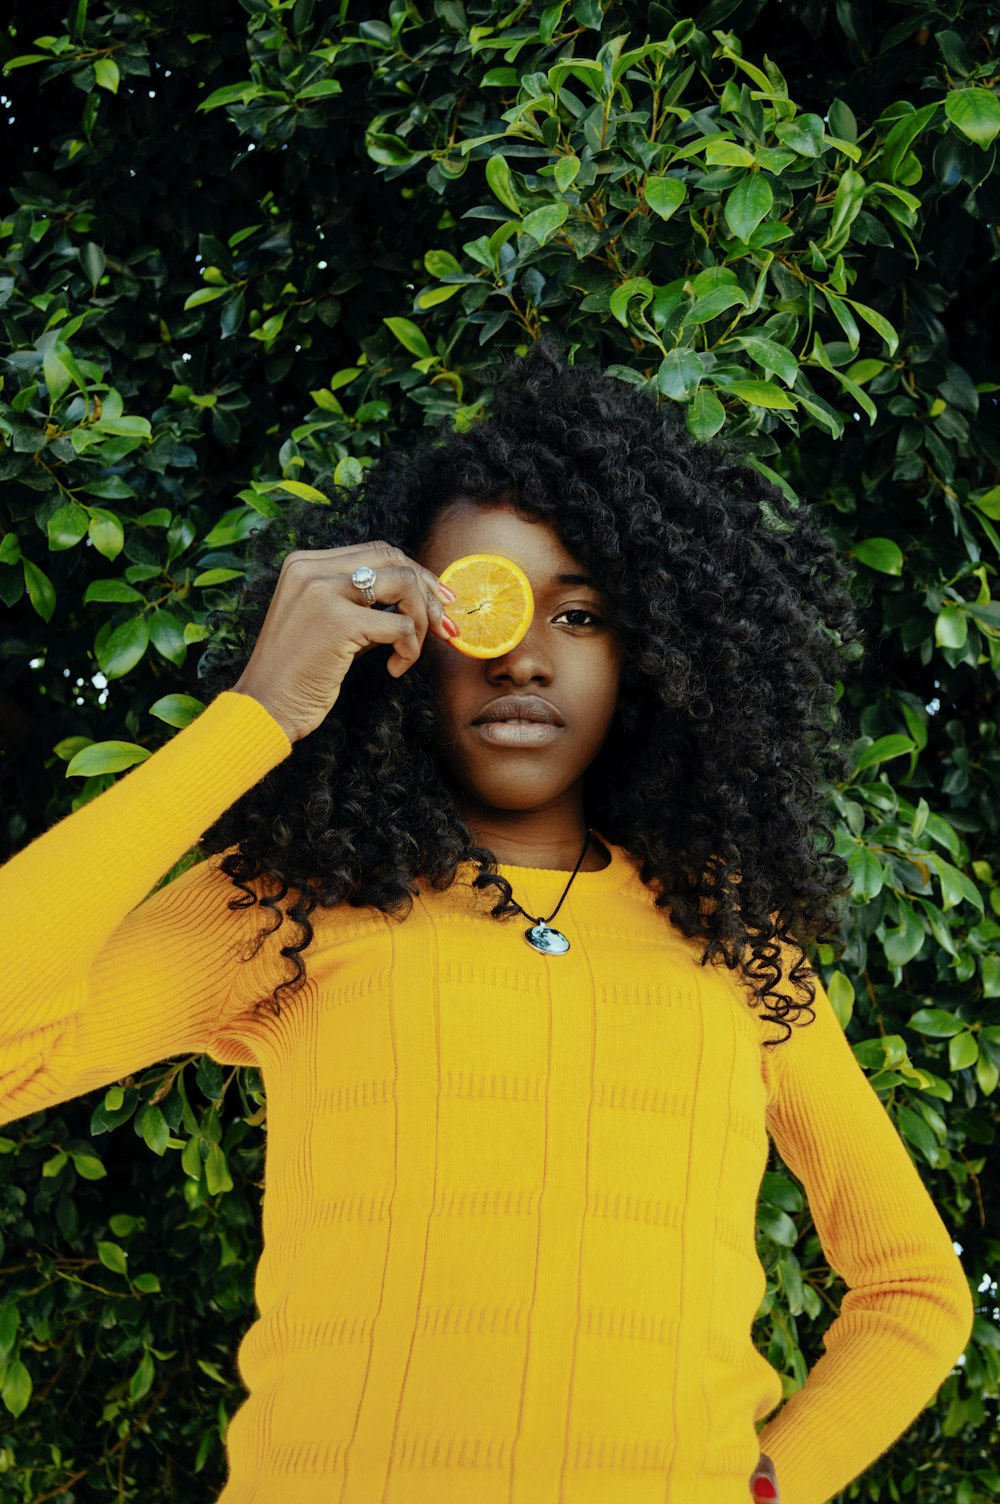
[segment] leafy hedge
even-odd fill
[[[23,0],[1,35],[10,181],[0,213],[0,312],[6,348],[0,397],[0,594],[8,614],[0,655],[5,831],[11,851],[101,791],[197,714],[206,613],[229,602],[244,567],[243,543],[287,498],[355,484],[384,444],[403,445],[428,425],[463,426],[489,401],[484,362],[557,327],[571,352],[682,408],[693,434],[732,436],[763,473],[819,509],[869,594],[870,665],[846,698],[859,733],[855,776],[833,792],[857,901],[842,971],[822,946],[815,956],[857,1056],[890,1110],[983,1293],[966,1355],[906,1437],[842,1496],[978,1503],[996,1496],[1000,1332],[996,1320],[995,1150],[1000,1046],[1000,747],[998,741],[1000,490],[996,140],[1000,130],[997,9],[992,5],[717,0],[688,16],[664,4],[393,2],[378,12],[308,0],[168,0],[154,7],[75,0],[49,35]],[[187,1058],[11,1126],[0,1140],[0,1497],[21,1501],[212,1499],[224,1480],[224,1429],[243,1394],[232,1359],[252,1315],[266,1106],[259,1075]],[[775,1156],[762,1186],[758,1243],[768,1282],[754,1337],[792,1392],[805,1380],[844,1287],[826,1265],[801,1188]]]

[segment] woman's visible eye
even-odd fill
[[[591,622],[599,624],[603,624],[603,620],[596,613],[584,608],[571,608],[559,614],[562,616],[585,616],[591,618]],[[576,623],[577,626],[584,626],[592,624],[591,623]]]

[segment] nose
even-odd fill
[[[550,654],[544,650],[542,633],[539,624],[533,621],[522,639],[506,653],[488,662],[487,678],[491,684],[509,682],[517,686],[535,682],[547,684],[552,680],[552,666]]]

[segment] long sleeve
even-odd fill
[[[974,1316],[974,1300],[950,1236],[885,1108],[856,1060],[821,982],[816,976],[815,1021],[793,1026],[792,1037],[775,1052],[781,1057],[774,1100],[768,1112],[768,1130],[785,1164],[802,1181],[826,1258],[849,1286],[838,1315],[823,1336],[825,1351],[812,1368],[802,1389],[793,1394],[759,1436],[759,1446],[774,1462],[782,1504],[824,1504],[861,1474],[907,1430],[950,1372],[970,1338]]]
[[[7,1122],[82,1094],[179,1053],[209,1051],[241,962],[235,952],[248,936],[246,910],[226,907],[237,891],[209,858],[147,898],[151,890],[231,804],[291,753],[291,744],[283,729],[254,698],[227,690],[152,756],[90,802],[59,821],[0,868],[0,911],[5,917],[3,982],[0,991],[0,1122]]]

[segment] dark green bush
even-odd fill
[[[688,17],[668,5],[395,1],[376,12],[315,0],[174,0],[151,7],[82,0],[48,13],[17,0],[3,25],[8,175],[0,227],[0,312],[6,349],[0,398],[0,593],[8,616],[0,650],[4,830],[11,851],[101,791],[200,711],[198,668],[208,610],[229,604],[244,565],[243,543],[287,498],[355,482],[385,444],[402,445],[429,424],[467,424],[489,399],[484,363],[554,326],[572,353],[683,407],[695,435],[731,434],[769,477],[815,506],[870,592],[871,666],[846,695],[859,732],[855,776],[834,794],[857,903],[841,971],[822,946],[815,955],[838,1013],[983,1291],[968,1352],[909,1433],[842,1496],[976,1504],[996,1496],[1000,1341],[996,1312],[996,1094],[1000,1065],[1000,747],[998,741],[1000,490],[997,255],[1000,20],[995,5],[717,0]],[[224,1481],[224,1428],[242,1395],[232,1355],[253,1314],[265,1102],[258,1077],[201,1060],[172,1061],[88,1099],[14,1123],[0,1140],[0,1497],[6,1500],[209,1500]],[[769,1281],[754,1337],[793,1391],[804,1381],[844,1286],[826,1265],[801,1189],[776,1158],[763,1186],[758,1243]]]

